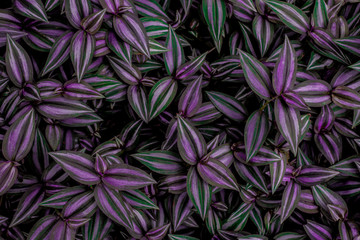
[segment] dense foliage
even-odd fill
[[[360,0],[175,0],[2,0],[3,7],[0,11],[0,230],[0,239],[59,240],[81,239],[98,240],[102,239],[183,240],[206,239],[221,240],[244,239],[310,240],[360,239],[360,131]]]

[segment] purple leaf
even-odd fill
[[[84,153],[72,151],[58,151],[56,152],[50,152],[49,154],[62,168],[71,177],[75,180],[83,184],[88,185],[92,185],[96,184],[100,182],[100,177],[95,171],[94,166],[94,162],[93,158],[89,155]]]
[[[239,191],[238,184],[234,176],[228,168],[224,164],[219,161],[215,159],[210,158],[205,162],[200,162],[197,166],[198,173],[200,174],[201,178],[211,185],[221,188],[235,190],[235,191]]]
[[[125,164],[114,164],[109,167],[102,177],[102,182],[110,188],[118,190],[130,190],[142,188],[142,187],[156,183],[156,182],[152,177],[142,170],[138,168]]]
[[[29,56],[22,46],[13,40],[11,36],[7,35],[6,50],[5,56],[6,68],[9,77],[13,84],[18,87],[22,87],[23,83],[30,82],[33,80],[33,66]]]
[[[296,75],[297,65],[297,58],[295,54],[295,51],[290,42],[287,36],[285,36],[285,41],[281,52],[275,66],[273,73],[273,87],[276,94],[279,95],[284,92],[286,92],[292,89],[294,85]]]
[[[179,151],[180,155],[185,162],[191,165],[194,165],[202,159],[205,155],[207,151],[206,148],[206,143],[204,138],[198,130],[187,120],[179,116],[177,120],[177,132],[178,130],[177,144]]]
[[[70,57],[77,76],[77,78],[80,82],[84,75],[91,63],[95,49],[95,37],[90,34],[82,30],[79,30],[79,31],[75,33],[72,39]]]
[[[264,112],[260,111],[256,111],[252,114],[251,114],[246,123],[244,136],[246,155],[246,159],[249,160],[255,156],[264,143],[270,129],[270,124],[268,118]]]
[[[7,161],[9,162],[1,162],[0,165],[0,196],[4,195],[13,185],[18,176],[18,170],[16,166],[13,162]]]
[[[297,151],[297,149],[300,139],[300,116],[299,111],[293,108],[286,105],[282,100],[278,99],[275,102],[275,107],[274,107],[276,123],[282,135],[286,140],[289,143],[291,151],[296,155]]]
[[[34,109],[28,107],[26,112],[19,118],[15,121],[7,131],[4,137],[2,145],[2,153],[7,160],[12,161],[20,161],[24,159],[30,151],[32,147],[34,141],[36,128],[36,115]]]

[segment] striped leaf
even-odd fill
[[[153,0],[135,0],[134,3],[139,14],[143,16],[152,17],[162,18],[168,21],[170,20],[170,19],[164,11],[161,6],[157,1]]]
[[[90,240],[104,239],[108,234],[110,231],[113,224],[112,224],[111,220],[102,214],[101,211],[97,210],[95,214],[92,216],[91,220],[86,223],[82,228],[82,233],[84,238]]]
[[[47,16],[45,10],[43,3],[39,0],[15,0],[14,3],[14,8],[17,13],[28,18],[30,18],[39,21],[48,22]]]
[[[126,191],[122,191],[122,195],[125,201],[130,205],[135,208],[142,209],[155,209],[159,210],[159,209],[155,204],[146,194],[139,190],[128,190]]]
[[[136,49],[141,53],[150,58],[149,41],[145,31],[145,29],[142,23],[136,15],[129,12],[121,14],[121,16],[117,16],[113,18],[113,23],[114,29],[117,35],[124,41]]]
[[[50,239],[50,233],[57,221],[57,216],[53,215],[48,215],[41,218],[35,223],[31,229],[27,238],[29,240]]]
[[[180,155],[185,162],[191,165],[195,165],[198,162],[204,157],[207,152],[205,139],[201,134],[188,120],[183,118],[180,115],[177,120],[177,144],[179,151]]]
[[[193,75],[198,71],[199,71],[204,62],[208,52],[206,52],[201,55],[195,58],[190,61],[185,63],[178,68],[175,75],[175,78],[179,80],[185,80],[189,78]]]
[[[34,109],[27,108],[28,112],[25,113],[14,122],[6,132],[2,144],[2,153],[5,158],[9,161],[20,161],[24,159],[30,151],[33,145],[35,137],[36,125],[36,115]]]
[[[104,98],[101,94],[94,89],[88,84],[84,83],[79,83],[74,80],[72,80],[66,82],[63,87],[63,92],[64,96],[65,96],[72,99],[80,100],[89,99],[87,100],[92,100]]]
[[[306,238],[307,237],[303,234],[298,233],[294,232],[282,232],[280,233],[275,236],[274,237],[275,240],[302,240]]]
[[[330,34],[325,30],[319,28],[309,32],[308,36],[312,39],[309,42],[309,44],[315,51],[324,56],[332,59],[344,64],[349,65],[350,63],[349,59],[348,58],[337,45],[334,40],[331,34]]]
[[[341,208],[346,212],[348,212],[347,204],[341,196],[323,185],[316,185],[311,187],[313,196],[316,203],[321,209],[324,214],[328,217],[331,218],[330,212],[329,205],[333,205]]]
[[[229,168],[219,161],[211,158],[206,162],[197,164],[197,168],[198,172],[203,180],[204,180],[211,185],[216,187],[238,191],[239,191],[238,184],[236,181],[235,177],[229,169]]]
[[[84,220],[82,219],[86,219],[87,222],[89,217],[90,219],[95,212],[97,207],[97,205],[94,199],[94,194],[92,190],[89,190],[74,197],[67,202],[62,211],[62,215],[66,218],[71,220],[70,221],[69,225],[74,223],[70,223],[72,222],[81,222],[76,224],[76,226],[78,226],[77,224],[83,224]]]
[[[113,102],[117,102],[125,100],[126,95],[126,91],[127,85],[116,79],[115,78],[98,75],[92,75],[94,76],[90,76],[83,79],[82,82],[85,82],[89,84],[104,96],[105,96],[106,101]]]
[[[202,103],[202,86],[201,88],[202,82],[202,74],[201,76],[192,81],[187,87],[182,94],[179,101],[178,106],[178,111],[182,113],[184,115],[182,116],[191,117],[197,112],[200,107]]]
[[[69,187],[62,190],[55,194],[54,194],[40,203],[40,206],[49,207],[51,208],[62,209],[69,200],[75,196],[85,192],[86,189],[82,186],[76,186],[74,187]]]
[[[256,166],[248,166],[238,161],[235,161],[235,167],[237,172],[242,179],[261,191],[267,194],[268,194],[267,184],[266,183],[265,178],[264,176]]]
[[[290,145],[290,149],[296,156],[297,150],[297,149],[300,139],[300,116],[299,111],[293,108],[286,105],[282,100],[278,99],[275,102],[275,107],[274,107],[276,123],[282,135]]]
[[[70,56],[77,78],[80,81],[90,65],[92,60],[95,49],[95,40],[94,36],[82,30],[79,30],[79,31],[75,33],[71,41]]]
[[[70,52],[70,41],[75,33],[68,31],[58,37],[55,41],[51,48],[45,64],[42,70],[41,75],[43,76],[59,67],[60,66],[68,59]]]
[[[310,28],[310,23],[309,19],[303,11],[294,5],[289,3],[276,0],[266,0],[266,4],[271,8],[284,24],[294,31],[298,33],[303,34],[307,32]]]
[[[359,172],[359,168],[358,170],[357,165],[359,165],[360,161],[359,157],[355,155],[340,161],[330,167],[330,169],[332,169],[340,173],[341,176],[349,176],[353,177],[358,178],[360,177]]]
[[[132,154],[131,156],[143,164],[147,167],[152,171],[160,174],[167,175],[174,175],[179,174],[182,170],[183,172],[184,168],[182,164],[183,162],[179,155],[178,154],[168,151],[150,151],[148,152],[143,152]]]
[[[69,22],[74,28],[79,29],[81,28],[81,20],[88,16],[92,13],[92,8],[90,0],[81,0],[79,1],[75,0],[66,0],[64,1],[65,9],[65,13],[67,18]]]
[[[22,46],[12,39],[10,35],[7,35],[6,47],[5,60],[6,65],[6,69],[8,76],[14,85],[18,87],[22,87],[26,82],[31,82],[33,79],[33,66],[29,56],[25,50]]]
[[[149,17],[142,17],[144,18],[140,18],[140,19],[144,26],[148,37],[151,38],[158,38],[164,36],[168,34],[169,26],[166,22],[165,20],[159,18]]]
[[[168,234],[169,239],[172,240],[199,240],[198,238],[184,235],[174,234]]]
[[[256,94],[265,99],[271,99],[271,91],[272,93],[271,87],[270,72],[268,68],[251,55],[247,53],[240,50],[240,60],[243,71],[247,82],[250,87]]]
[[[103,9],[103,10],[96,12],[82,19],[81,24],[82,29],[91,34],[94,34],[98,32],[102,24],[106,9]]]
[[[191,208],[192,210],[193,205],[189,198],[188,199],[188,195],[185,191],[180,194],[175,196],[173,200],[172,205],[171,218],[174,229],[174,231],[178,231],[177,230],[192,213]]]
[[[307,105],[311,107],[321,107],[330,103],[331,103],[331,97],[330,93],[332,88],[330,84],[322,80],[309,80],[301,83],[295,86],[293,90],[301,96],[304,100]]]
[[[268,50],[273,39],[274,33],[274,28],[273,24],[268,21],[267,19],[260,15],[257,15],[254,19],[252,23],[252,27],[253,33],[259,44],[261,58],[265,55]]]
[[[246,156],[246,160],[249,160],[255,156],[256,156],[260,148],[261,148],[265,141],[267,136],[270,129],[270,123],[265,113],[261,111],[255,111],[255,112],[251,114],[246,123],[244,135],[245,146]]]
[[[154,228],[150,230],[146,233],[146,237],[151,240],[163,239],[166,236],[169,229],[171,225],[169,224],[168,224]]]
[[[136,66],[131,65],[125,61],[123,61],[119,59],[114,57],[108,56],[108,59],[111,65],[115,72],[120,78],[124,82],[129,85],[137,85],[140,81],[142,79],[142,75],[141,73]]]
[[[25,221],[30,218],[33,213],[37,210],[38,210],[40,202],[42,201],[45,195],[44,189],[43,189],[41,185],[35,185],[27,190],[23,195],[20,200],[18,204],[17,209],[9,226],[9,227],[13,227]]]
[[[241,204],[238,209],[233,212],[229,217],[224,224],[223,228],[235,231],[241,231],[245,226],[252,210],[254,206],[253,204],[245,203],[245,202]]]
[[[299,175],[296,177],[296,181],[300,184],[304,186],[312,186],[320,184],[323,184],[327,182],[331,179],[339,174],[340,173],[329,168],[325,168],[313,165],[306,165],[308,166],[303,166],[301,170]]]
[[[349,68],[353,69],[357,71],[360,71],[360,61],[357,62],[349,66]]]
[[[332,164],[340,160],[342,152],[342,141],[340,136],[337,132],[333,131],[331,132],[324,132],[317,134],[315,134],[314,138],[316,146],[317,146],[320,151],[328,161]]]
[[[314,26],[316,27],[325,28],[328,26],[329,17],[328,16],[328,9],[327,5],[324,0],[316,0],[315,3],[312,17],[314,22]]]
[[[285,40],[284,44],[277,61],[273,73],[273,77],[272,81],[274,90],[277,95],[279,95],[292,89],[295,81],[297,68],[297,58],[295,54],[295,51],[290,42],[287,36],[285,36]]]
[[[187,192],[189,197],[196,209],[202,219],[204,220],[210,207],[212,192],[211,186],[201,178],[201,177],[197,171],[196,167],[191,167],[188,173],[187,178]]]
[[[171,26],[169,26],[165,44],[165,47],[171,51],[164,53],[164,62],[166,70],[169,75],[171,75],[176,72],[177,69],[184,63],[185,63],[185,57],[182,45],[181,44],[179,37]]]
[[[134,225],[132,217],[133,215],[129,206],[125,203],[123,198],[120,193],[107,187],[102,184],[100,184],[95,187],[94,194],[95,199],[98,206],[103,213],[109,218],[113,221],[125,227],[132,229]]]
[[[124,61],[129,65],[133,64],[132,63],[131,61],[132,59],[132,48],[129,44],[125,43],[122,43],[120,39],[113,32],[109,31],[106,36],[106,42],[109,49],[113,51],[120,59]],[[110,58],[108,59],[112,59],[114,58]]]
[[[104,173],[102,177],[102,182],[110,188],[118,190],[132,190],[141,188],[148,185],[156,183],[154,179],[144,171],[138,168],[125,164],[112,164]]]
[[[360,37],[356,36],[352,36],[344,38],[334,40],[337,45],[351,53],[356,55],[359,56],[360,56]]]
[[[240,103],[233,97],[229,95],[220,92],[210,91],[212,92],[208,91],[206,92],[209,98],[216,108],[226,116],[233,120],[237,122],[245,120],[245,118],[247,114],[247,112],[244,106]]]
[[[218,52],[220,52],[222,44],[222,35],[223,33],[226,16],[226,8],[225,1],[221,0],[203,0],[202,3],[202,11],[209,30],[214,42],[216,48]]]
[[[293,181],[290,181],[287,185],[282,196],[281,207],[281,223],[283,223],[293,212],[297,206],[298,203],[300,198],[301,190],[301,186],[297,183]]]
[[[17,167],[13,162],[9,161],[5,162],[1,162],[0,165],[0,196],[4,195],[14,184],[14,183],[18,176],[18,171]]]
[[[177,92],[177,81],[176,81],[170,77],[167,77],[162,79],[155,84],[152,88],[149,94],[148,106],[149,112],[149,120],[151,120],[158,116],[161,113],[170,105],[174,98]]]
[[[65,172],[69,174],[70,177],[79,182],[86,185],[92,185],[96,184],[100,182],[100,176],[95,172],[94,165],[94,159],[89,155],[84,153],[72,151],[58,151],[56,152],[50,152],[49,154],[62,168]]]
[[[298,110],[304,111],[308,111],[309,109],[309,108],[305,102],[305,101],[301,95],[292,91],[291,91],[284,93],[280,96],[289,107],[292,107]]]
[[[316,119],[315,123],[313,127],[315,132],[318,133],[322,131],[330,131],[332,128],[334,124],[335,120],[335,115],[333,111],[329,106],[330,105],[325,105],[327,106],[323,106],[320,113]]]
[[[287,163],[285,156],[284,155],[283,157],[281,153],[281,159],[282,160],[274,162],[270,164],[270,175],[271,179],[272,193],[274,194],[283,181],[286,171]]]
[[[170,51],[170,50],[165,47],[160,43],[157,41],[153,39],[150,39],[149,41],[149,45],[150,53],[151,55],[155,55],[164,53]]]
[[[203,103],[195,114],[191,119],[192,123],[197,126],[200,125],[202,125],[210,123],[214,121],[222,116],[221,112],[216,109],[214,105],[210,102],[206,102],[204,103]]]
[[[143,87],[137,85],[133,85],[128,87],[127,94],[127,98],[132,108],[136,113],[144,122],[148,122],[148,117],[147,98]]]
[[[63,97],[55,97],[57,98],[53,98],[45,100],[41,103],[42,104],[37,105],[36,110],[42,115],[49,118],[54,119],[60,120],[78,117],[82,115],[89,114],[93,113],[93,110],[81,101],[68,99]]]
[[[343,108],[348,109],[359,109],[360,107],[360,94],[356,91],[348,87],[344,86],[338,86],[333,90],[331,94],[333,102],[337,105]]]

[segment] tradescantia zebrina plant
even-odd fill
[[[280,239],[345,240],[360,239],[360,93],[360,2],[356,0],[313,0],[303,1],[249,0],[6,0],[0,13],[0,239],[59,240],[91,239],[192,240]]]

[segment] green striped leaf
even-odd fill
[[[270,123],[267,116],[266,115],[263,111],[255,111],[255,112],[251,114],[246,123],[244,135],[246,158],[247,161],[254,157],[265,142],[267,136],[270,129]]]
[[[176,72],[176,71],[185,61],[185,57],[182,45],[178,36],[175,32],[173,28],[169,26],[166,40],[165,47],[171,51],[164,53],[164,62],[166,70],[169,75],[171,75]]]
[[[59,67],[60,66],[69,58],[70,50],[70,42],[71,44],[70,38],[71,40],[74,34],[73,32],[67,31],[57,38],[51,48],[48,57],[44,66],[41,73],[41,76],[43,76]]]
[[[127,97],[130,104],[132,108],[136,113],[143,121],[147,123],[148,121],[148,110],[147,99],[144,88],[141,86],[135,85],[133,85],[128,87],[127,93]]]
[[[299,33],[302,34],[306,33],[310,28],[310,23],[309,19],[303,11],[294,5],[289,3],[276,0],[266,0],[266,4],[271,8],[284,24],[294,31]]]
[[[128,190],[126,191],[122,191],[122,195],[125,201],[130,205],[135,208],[142,209],[159,209],[156,205],[146,194],[139,190]]]
[[[177,92],[178,83],[172,78],[171,77],[167,77],[162,79],[155,84],[152,88],[149,94],[148,106],[149,112],[149,120],[151,120],[155,118],[169,106],[173,100]]]
[[[95,40],[94,36],[82,30],[78,30],[74,35],[71,42],[71,46],[70,57],[78,80],[80,81],[84,75],[91,63],[94,54],[95,48]]]
[[[197,168],[198,172],[202,178],[204,180],[211,185],[221,188],[235,190],[235,191],[239,191],[238,183],[237,182],[234,175],[232,173],[229,169],[229,168],[219,161],[211,158],[206,162],[197,164]]]
[[[69,200],[73,197],[84,192],[87,189],[82,186],[77,186],[75,187],[69,187],[62,190],[57,193],[54,194],[40,203],[40,206],[49,207],[51,208],[62,209]]]
[[[328,19],[328,8],[324,0],[315,0],[315,3],[312,17],[314,22],[314,26],[316,27],[325,28],[328,26],[329,17]]]
[[[237,172],[242,179],[261,191],[267,194],[268,194],[268,190],[266,186],[265,178],[258,168],[255,166],[248,166],[238,161],[235,161],[235,167],[237,171]]]
[[[297,183],[293,181],[289,181],[284,191],[282,196],[281,209],[281,223],[283,223],[293,212],[297,206],[298,203],[300,198],[301,192],[301,186]]]
[[[205,139],[201,134],[198,129],[195,128],[188,120],[183,118],[180,115],[177,120],[177,129],[178,133],[177,136],[177,144],[179,151],[180,155],[185,162],[191,165],[195,165],[198,162],[204,157],[207,152]]]
[[[241,231],[245,226],[252,210],[254,206],[253,204],[245,203],[245,202],[241,204],[238,209],[234,211],[226,221],[223,226],[226,230],[227,229],[235,231]]]
[[[210,207],[212,192],[211,186],[201,178],[201,177],[197,172],[196,167],[191,167],[188,173],[187,178],[187,192],[190,199],[194,205],[201,218],[204,220]]]
[[[293,108],[286,105],[282,100],[276,98],[274,110],[275,112],[275,117],[278,129],[279,129],[282,135],[290,145],[290,149],[294,154],[295,155],[297,154],[297,150],[300,139],[300,116],[299,111]]]
[[[100,184],[95,187],[94,196],[98,206],[103,213],[109,218],[115,222],[125,227],[132,229],[134,225],[133,226],[133,221],[132,217],[133,215],[130,208],[124,201],[123,197],[116,191],[109,188],[102,184]]]
[[[285,156],[284,157],[282,153],[281,156],[282,156],[280,161],[277,161],[270,164],[270,175],[271,179],[272,193],[274,194],[282,182],[285,175],[286,171],[287,162]]]
[[[169,30],[169,24],[166,23],[166,21],[160,18],[148,17],[142,17],[144,18],[140,18],[140,19],[144,26],[148,37],[153,38],[158,38],[167,35]]]
[[[254,19],[252,23],[252,27],[253,33],[259,44],[260,52],[262,58],[265,55],[268,50],[273,39],[274,33],[274,28],[273,24],[268,21],[267,19],[260,15],[257,15]]]
[[[102,214],[100,210],[97,210],[95,214],[92,217],[90,221],[85,224],[82,228],[82,233],[84,238],[90,240],[94,240],[103,239],[107,236],[110,231],[113,224],[112,221],[103,214]]]
[[[247,113],[247,112],[244,106],[233,97],[229,95],[220,92],[210,91],[212,92],[208,91],[206,92],[209,98],[216,108],[226,116],[233,120],[237,122],[245,120]]]
[[[247,82],[250,87],[256,94],[265,99],[270,99],[272,90],[271,84],[270,73],[269,69],[253,56],[245,52],[240,50],[240,60],[243,71]]]
[[[183,162],[179,155],[175,153],[168,151],[150,151],[146,152],[142,152],[130,155],[135,159],[143,164],[147,167],[152,171],[160,174],[167,175],[174,175],[178,174],[184,170],[184,166],[182,164]]]
[[[220,52],[222,44],[222,37],[226,16],[226,8],[225,1],[223,0],[203,0],[202,3],[202,9],[203,15],[208,26],[208,28],[215,44],[215,46],[218,52]]]

